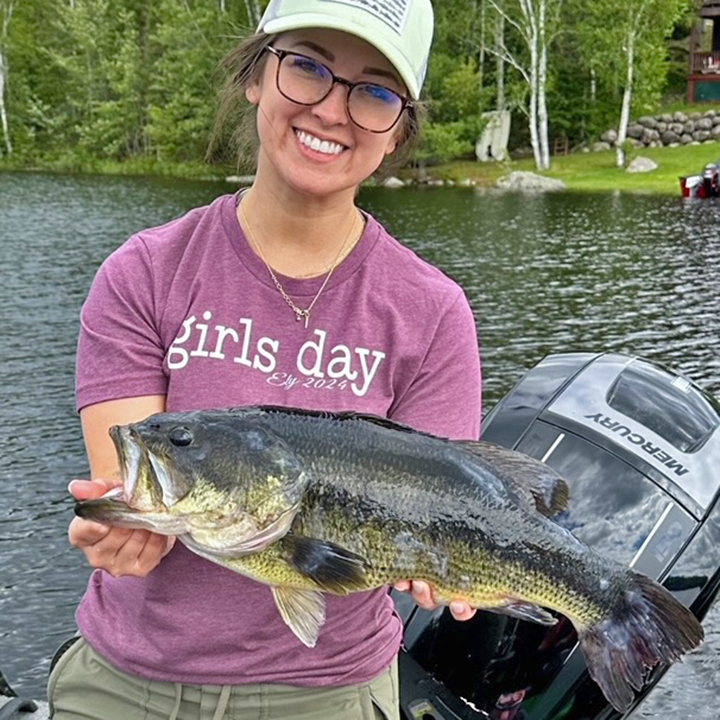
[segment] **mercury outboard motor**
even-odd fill
[[[484,421],[483,439],[517,450],[546,462],[569,481],[570,507],[554,519],[601,554],[628,565],[662,583],[702,621],[720,588],[720,403],[689,380],[647,361],[618,354],[577,353],[548,356],[539,363],[495,406]],[[488,612],[479,612],[468,622],[455,622],[447,610],[432,613],[415,608],[407,599],[397,597],[398,609],[405,623],[405,647],[399,658],[401,706],[405,720],[547,720],[558,718],[577,720],[607,720],[620,717],[588,675],[572,624],[564,618],[550,628]],[[651,675],[630,712],[652,688],[666,669],[660,666]]]

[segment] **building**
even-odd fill
[[[715,102],[720,101],[720,0],[703,0],[698,12],[698,20],[694,27],[690,38],[689,55],[689,70],[687,88],[687,103],[704,102]]]

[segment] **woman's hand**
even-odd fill
[[[135,530],[107,526],[91,521],[76,517],[71,522],[68,533],[70,544],[83,551],[90,565],[94,568],[104,570],[115,577],[128,576],[144,577],[159,564],[161,560],[170,550],[175,542],[175,536],[164,536],[145,530]],[[96,479],[91,481],[76,480],[71,482],[68,489],[76,500],[94,499],[103,495],[119,483],[115,481]]]
[[[396,590],[410,592],[411,596],[417,605],[426,610],[432,610],[438,607],[434,600],[430,586],[425,581],[402,581],[394,584]],[[456,620],[465,621],[475,616],[476,610],[463,601],[455,600],[450,603],[449,608],[451,613]]]

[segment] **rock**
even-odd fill
[[[596,142],[591,145],[590,150],[593,152],[598,152],[609,151],[611,148],[610,144],[606,142]]]
[[[706,118],[710,118],[711,119],[715,117],[716,117],[717,113],[715,110],[708,110],[702,115]]]
[[[651,129],[655,129],[657,125],[657,120],[653,117],[648,116],[644,116],[637,119],[637,124],[641,125],[646,128]]]
[[[720,125],[715,125],[712,130],[711,132],[711,136],[716,139],[720,138]]]
[[[243,186],[247,186],[252,185],[255,179],[255,175],[243,175],[241,176],[227,176],[225,179],[226,182]]]
[[[461,181],[460,180],[460,185],[464,187],[471,187],[476,185],[476,181],[472,178],[466,178]]]
[[[648,147],[653,148],[662,147],[662,143],[658,140],[652,140],[648,145]]]
[[[659,134],[661,134],[665,132],[668,128],[668,123],[663,121],[659,121],[657,124],[656,129]]]
[[[634,124],[627,127],[627,137],[630,138],[639,139],[642,137],[644,129],[642,125]]]
[[[669,124],[675,121],[672,114],[667,114],[667,113],[659,116],[660,121]]]
[[[693,139],[698,142],[705,142],[711,138],[711,133],[705,130],[697,130],[693,135]]]
[[[626,140],[626,141],[629,145],[635,148],[642,148],[644,147],[644,143],[640,140],[630,137]]]
[[[701,119],[702,118],[702,114],[698,112],[693,112],[688,116],[689,120],[693,121],[697,121]]]
[[[658,165],[652,159],[639,156],[632,160],[626,170],[629,173],[643,173],[650,172],[657,169]]]
[[[681,144],[686,145],[690,144],[692,143],[694,139],[693,139],[692,135],[687,134],[683,134],[680,139]]]
[[[405,187],[405,183],[400,179],[393,176],[394,177],[387,178],[382,184],[383,187],[390,188],[398,188]]]
[[[564,190],[566,186],[561,180],[545,177],[531,172],[517,171],[513,171],[508,175],[501,177],[496,183],[496,187],[504,190],[528,192],[539,192]]]
[[[697,120],[695,124],[697,130],[706,131],[712,129],[713,125],[712,118],[704,117]]]
[[[720,125],[720,114],[718,115],[717,115],[712,119],[713,125],[714,126]]]
[[[661,134],[661,139],[664,145],[670,145],[675,143],[679,143],[680,139],[679,134],[670,129]]]
[[[687,134],[691,134],[696,130],[696,126],[694,121],[690,120],[688,120],[683,126],[683,132]]]
[[[616,142],[618,135],[617,130],[611,129],[601,135],[600,139],[601,141],[610,145],[614,144]]]
[[[683,134],[684,130],[684,125],[681,123],[672,122],[674,123],[670,124],[668,129],[678,135],[678,136]]]
[[[677,123],[683,123],[687,122],[688,118],[683,112],[679,111],[678,111],[673,114],[673,121]]]

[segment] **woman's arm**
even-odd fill
[[[165,395],[152,395],[102,402],[83,408],[80,413],[83,433],[92,479],[88,481],[73,481],[69,488],[74,497],[79,500],[99,497],[113,487],[121,484],[117,454],[109,434],[110,427],[142,420],[150,415],[165,410]],[[131,530],[124,528],[113,528],[76,517],[71,522],[68,534],[71,545],[82,550],[92,567],[102,569],[116,577],[127,575],[143,577],[155,568],[174,543],[175,538],[160,535],[144,530]]]

